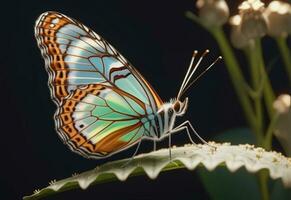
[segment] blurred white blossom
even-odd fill
[[[287,37],[288,33],[290,34],[291,32],[291,5],[285,2],[277,1],[272,1],[268,6],[264,13],[268,21],[268,35],[276,37],[280,36]]]
[[[278,97],[275,101],[273,105],[274,108],[279,115],[275,129],[275,135],[278,139],[285,150],[288,156],[290,156],[291,154],[291,96],[288,94],[283,94]]]
[[[240,15],[236,15],[230,18],[231,31],[230,34],[230,40],[232,44],[235,48],[241,49],[244,48],[249,45],[252,41],[253,40],[248,39],[243,33],[242,35],[241,28],[241,17]]]
[[[220,26],[226,23],[229,17],[229,9],[227,3],[223,0],[198,0],[196,3],[196,5],[198,9],[200,19],[207,25],[210,26]]]
[[[241,17],[241,31],[245,36],[246,38],[250,39],[254,39],[262,37],[266,34],[267,30],[267,21],[263,13],[264,13],[265,8],[263,3],[259,0],[246,0],[239,5],[239,13]]]

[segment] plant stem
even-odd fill
[[[260,188],[261,192],[261,196],[262,200],[268,200],[270,199],[269,195],[268,182],[268,171],[264,170],[261,170],[258,175],[259,177]]]
[[[257,46],[255,45],[250,45],[249,47],[245,49],[245,53],[247,58],[249,62],[249,71],[251,78],[252,85],[253,89],[259,95],[251,96],[254,102],[256,120],[255,123],[255,132],[254,132],[256,136],[257,144],[261,146],[263,142],[263,127],[262,98],[262,94],[263,90],[261,89],[262,87],[261,85],[264,83],[263,80],[264,77],[260,77],[259,60],[258,61],[257,50]]]
[[[274,116],[273,104],[275,97],[268,75],[266,71],[263,56],[261,41],[261,38],[255,40],[254,46],[250,48],[249,56],[250,60],[251,74],[253,81],[253,83],[255,90],[259,90],[260,86],[260,82],[261,82],[263,90],[263,94],[266,106],[268,113],[270,119],[273,120]],[[272,130],[268,129],[268,134],[264,137],[263,133],[264,129],[263,124],[264,124],[263,120],[262,99],[260,94],[254,99],[255,105],[257,121],[256,127],[258,132],[257,135],[258,140],[258,144],[266,148],[271,149]],[[269,199],[268,186],[268,178],[265,170],[259,173],[259,180],[262,199],[267,200]],[[263,79],[264,81],[259,81]]]
[[[212,34],[215,38],[218,43],[219,46],[224,58],[226,65],[228,71],[233,85],[234,87],[239,100],[242,106],[248,123],[253,130],[256,126],[255,121],[255,115],[254,115],[250,100],[244,87],[246,83],[239,65],[236,59],[228,41],[227,40],[223,31],[220,27],[214,27],[211,31]]]
[[[260,39],[255,40],[256,50],[258,61],[258,65],[261,75],[265,79],[263,88],[264,98],[266,106],[267,111],[270,119],[272,119],[274,114],[273,103],[275,99],[275,95],[268,75],[266,71],[263,55],[261,41]]]
[[[260,94],[256,95],[253,99],[255,103],[255,107],[257,120],[257,128],[256,126],[258,132],[256,133],[258,144],[269,150],[271,149],[272,141],[273,127],[276,121],[276,117],[273,113],[273,109],[272,105],[275,97],[272,89],[268,75],[266,72],[265,68],[261,43],[260,39],[257,39],[253,46],[249,47],[247,54],[250,64],[250,71],[253,84],[254,90]],[[267,171],[261,171],[258,175],[258,179],[260,187],[261,195],[262,200],[269,200],[268,183]],[[263,116],[262,93],[263,93],[266,106],[271,122],[268,128],[267,133],[264,138],[263,131],[263,126],[264,122]]]
[[[261,46],[259,45],[255,45],[254,52],[251,53],[254,53],[253,57],[255,58],[257,65],[257,66],[252,67],[253,73],[254,87],[258,91],[260,87],[260,83],[263,84],[263,92],[264,90],[264,86],[266,83],[266,81],[262,82],[261,80],[266,80],[266,74],[260,73],[261,68],[262,69],[260,57],[259,55],[257,57],[256,52],[258,52],[259,54],[260,50]],[[256,109],[257,119],[258,134],[260,134],[263,138],[263,111],[262,98],[260,94],[255,100]],[[258,44],[260,41],[261,40],[258,40]],[[261,143],[263,141],[260,141],[260,145]]]
[[[275,113],[269,124],[269,126],[266,132],[266,134],[264,140],[264,148],[267,150],[271,150],[272,144],[272,138],[275,126],[277,122],[279,116],[278,113]]]
[[[287,38],[283,37],[279,37],[275,39],[277,40],[276,41],[282,56],[285,66],[288,78],[289,78],[290,85],[291,87],[291,52],[287,45]]]

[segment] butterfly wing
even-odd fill
[[[150,85],[135,68],[131,66],[125,58],[106,41],[87,27],[77,21],[57,12],[47,12],[42,14],[36,22],[35,31],[35,35],[44,58],[49,76],[49,82],[52,98],[58,105],[58,109],[55,116],[56,126],[58,133],[64,142],[74,151],[86,157],[93,158],[105,157],[129,147],[139,141],[143,135],[150,135],[150,123],[145,117],[158,110],[163,103],[158,95]]]
[[[77,89],[79,86],[98,83],[114,86],[136,97],[145,103],[149,107],[155,111],[163,104],[162,100],[150,85],[135,68],[131,66],[127,60],[114,48],[105,40],[93,31],[77,21],[57,12],[47,12],[42,14],[36,22],[35,33],[41,51],[46,63],[46,68],[49,75],[49,81],[52,97],[58,104],[73,91]]]
[[[150,126],[149,122],[144,123],[141,119],[146,119],[145,107],[144,103],[135,97],[114,87],[98,84],[92,84],[77,89],[64,99],[62,104],[58,110],[55,116],[58,132],[63,141],[75,152],[80,154],[85,157],[94,158],[100,158],[109,156],[114,153],[118,152],[133,145],[141,139],[144,134],[148,135],[150,130]]]

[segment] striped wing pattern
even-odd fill
[[[52,98],[58,106],[55,118],[57,130],[63,141],[74,151],[86,157],[104,157],[126,148],[135,143],[145,134],[149,134],[150,124],[144,117],[157,111],[163,103],[159,96],[150,85],[135,68],[131,66],[127,60],[105,40],[97,34],[79,22],[60,13],[54,12],[46,12],[41,15],[36,22],[35,29],[35,35],[40,49],[45,60],[46,68],[49,75],[49,82]],[[112,107],[109,102],[115,102],[119,102],[118,106]],[[97,101],[91,104],[85,101],[89,99]],[[97,99],[103,102],[106,106],[100,104]],[[93,110],[87,110],[90,106]]]

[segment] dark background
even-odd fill
[[[194,1],[190,0],[168,1],[132,1],[128,0],[118,1],[101,0],[89,1],[85,0],[77,1],[6,1],[1,7],[1,52],[0,56],[1,120],[1,150],[0,199],[19,199],[25,195],[30,195],[34,189],[47,186],[49,180],[66,178],[75,172],[82,172],[102,163],[131,156],[134,150],[130,150],[105,160],[87,160],[71,152],[59,139],[54,129],[53,115],[57,106],[51,101],[47,81],[48,77],[44,68],[44,63],[34,37],[34,23],[37,17],[44,11],[53,10],[61,12],[78,20],[90,27],[107,40],[116,48],[142,73],[158,92],[165,102],[176,95],[181,83],[192,54],[195,49],[202,51],[210,49],[210,53],[205,59],[201,67],[205,67],[221,54],[212,36],[202,28],[187,19],[184,15],[185,10],[194,10]],[[188,112],[183,119],[190,119],[202,137],[209,140],[221,132],[232,128],[245,126],[245,121],[235,95],[225,67],[223,61],[219,63],[188,91],[187,95],[190,99]],[[118,199],[156,199],[160,198],[169,199],[207,199],[208,197],[195,173],[184,170],[162,173],[157,180],[151,180],[145,176],[131,178],[125,182],[117,182],[94,186],[85,191],[77,190],[55,196],[48,199]],[[286,80],[281,78],[283,73],[281,69],[273,68],[271,76],[277,94],[287,91]],[[273,41],[264,39],[266,61],[279,59],[273,53],[275,45]],[[184,132],[174,136],[174,144],[184,144],[189,142]],[[142,144],[141,151],[151,151],[152,143],[146,142]],[[240,1],[230,1],[233,12]],[[240,52],[236,52],[241,60],[243,57]],[[163,142],[158,147],[164,146]]]

